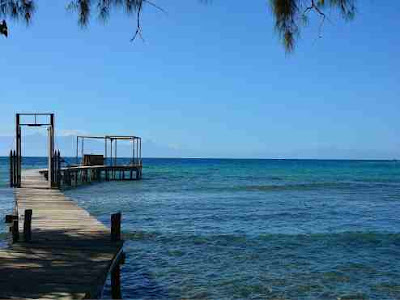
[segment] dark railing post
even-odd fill
[[[53,184],[55,188],[57,184],[57,178],[56,180],[57,176],[57,152],[58,151],[54,150],[53,161]]]
[[[14,221],[13,221],[11,230],[12,232],[12,239],[13,243],[18,242],[19,238],[19,233],[18,216],[16,220],[15,218]]]
[[[55,182],[56,182],[55,178],[56,172],[56,152],[54,149],[52,160],[52,186],[55,186]]]
[[[22,165],[22,157],[21,152],[18,157],[17,155],[18,169],[18,188],[22,187],[21,186],[21,175],[22,169],[21,171]]]
[[[48,179],[50,182],[50,186],[53,187],[53,184],[54,180],[53,182],[54,170],[54,152],[51,152],[50,163],[48,171]]]
[[[121,237],[121,212],[116,213],[111,215],[111,240],[114,241],[120,241]]]
[[[51,160],[51,170],[52,168],[51,176],[50,181],[51,179],[51,186],[54,187],[60,187],[60,163],[61,165],[60,156],[60,151],[54,150]]]
[[[9,173],[10,171],[9,177],[10,183],[10,187],[13,187],[14,186],[14,182],[13,177],[14,177],[13,172],[13,155],[12,150],[10,150],[9,161],[10,166],[9,167]]]
[[[111,289],[112,299],[122,299],[121,287],[120,276],[120,263],[117,263],[112,270],[111,275]]]
[[[18,174],[17,170],[18,168],[18,164],[17,159],[16,152],[14,149],[13,154],[13,173],[14,177],[13,184],[14,187],[17,187],[18,183]]]
[[[73,185],[72,184],[71,174],[69,170],[68,169],[66,174],[67,180],[68,187],[69,186]]]
[[[24,230],[23,235],[24,233],[24,238],[25,242],[29,242],[31,239],[31,225],[32,215],[32,211],[31,209],[27,209],[25,210],[24,219]]]
[[[60,152],[58,149],[57,162],[57,169],[56,173],[57,179],[57,185],[60,189],[61,179],[61,165]]]

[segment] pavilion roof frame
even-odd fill
[[[119,140],[132,141],[132,164],[141,164],[142,159],[141,158],[141,137],[136,136],[122,135],[111,135],[99,136],[81,135],[76,136],[76,158],[77,164],[79,161],[79,139],[81,139],[81,156],[83,159],[84,153],[84,139],[99,139],[104,140],[105,145],[104,156],[106,162],[108,158],[107,153],[108,145],[107,141],[110,141],[111,165],[116,165],[118,156],[117,153],[117,141]],[[113,153],[113,143],[115,143],[114,152],[114,156]],[[134,150],[136,146],[136,151]]]

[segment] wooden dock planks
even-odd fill
[[[32,209],[32,231],[31,242],[22,241],[12,244],[7,249],[0,249],[0,298],[44,298],[73,299],[94,298],[100,295],[110,268],[114,261],[122,252],[122,241],[111,241],[110,230],[85,210],[80,207],[58,190],[48,189],[48,184],[38,170],[28,170],[22,172],[22,181],[21,188],[15,190],[15,206],[18,213],[20,237],[23,240],[24,213],[25,209]]]

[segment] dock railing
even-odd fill
[[[11,150],[9,156],[9,181],[10,187],[17,187],[17,188],[21,187],[21,166],[22,162],[20,157],[15,150]],[[60,187],[61,177],[61,167],[62,159],[59,150],[55,150],[51,158],[51,167],[53,171],[51,174],[51,178],[46,178],[51,181],[51,186],[56,188]]]
[[[60,187],[61,179],[61,159],[60,152],[59,150],[55,150],[52,156],[52,167],[53,171],[52,174],[51,183],[52,187]]]
[[[15,150],[11,150],[10,152],[9,159],[9,167],[10,165],[9,174],[10,180],[9,178],[10,183],[10,187],[20,187],[21,185],[21,181],[20,158],[17,154]]]

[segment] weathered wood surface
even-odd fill
[[[47,182],[37,170],[22,172],[22,187],[15,190],[16,210],[18,214],[20,237],[20,241],[0,250],[0,298],[62,298],[67,299],[94,298],[99,296],[103,287],[109,270],[113,262],[122,251],[122,242],[111,241],[110,230],[86,211],[78,206],[61,192],[57,190],[47,188]],[[32,209],[31,228],[31,242],[23,241],[24,217],[25,209]]]

